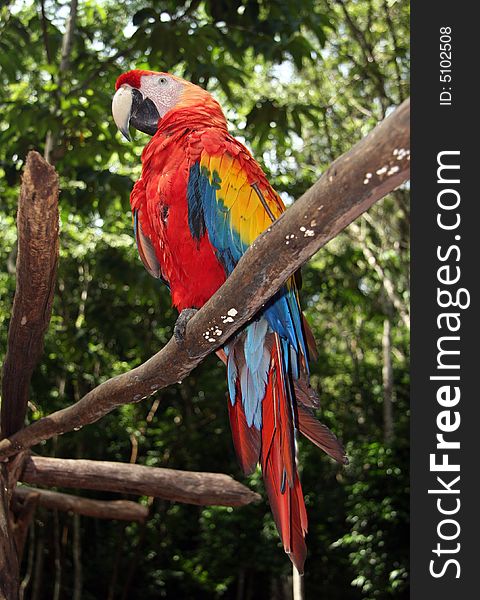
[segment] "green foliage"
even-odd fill
[[[351,530],[332,545],[336,547],[343,547],[349,550],[349,557],[352,565],[358,574],[351,584],[360,588],[366,598],[392,598],[397,596],[396,591],[404,589],[407,577],[408,551],[408,537],[405,525],[409,518],[408,491],[408,479],[403,471],[408,468],[408,450],[404,441],[401,447],[386,448],[377,441],[354,448],[350,455],[353,463],[348,476],[346,505],[349,515],[347,519]]]
[[[0,7],[0,225],[2,232],[0,283],[0,348],[3,356],[15,281],[15,213],[22,167],[29,149],[44,150],[47,133],[54,139],[52,157],[61,178],[61,256],[54,310],[42,360],[33,377],[28,418],[31,422],[78,399],[95,385],[146,360],[170,338],[175,317],[166,289],[143,270],[134,244],[128,198],[140,167],[140,152],[147,138],[139,133],[133,145],[121,140],[109,113],[116,76],[133,67],[172,71],[206,87],[222,101],[233,133],[245,139],[287,203],[302,194],[338,155],[349,149],[408,94],[408,3],[403,0],[359,0],[333,3],[327,0],[146,0],[117,3],[112,0],[80,0],[69,64],[60,72],[62,38],[70,6],[68,0],[47,0],[43,3],[21,0]],[[305,440],[298,441],[303,484],[309,515],[309,556],[306,566],[306,597],[345,600],[408,597],[408,329],[408,187],[394,192],[325,248],[303,270],[302,302],[318,343],[319,359],[312,367],[312,380],[322,398],[321,418],[346,442],[351,465],[341,469]],[[266,502],[238,509],[190,506],[155,500],[146,526],[81,519],[82,598],[288,598],[290,563],[283,553]],[[159,406],[154,399],[121,408],[96,424],[38,446],[35,450],[45,455],[128,461],[137,444],[139,464],[229,473],[241,479],[234,456],[227,417],[224,368],[212,356],[186,380],[158,394]],[[30,542],[34,566],[43,558],[43,567],[30,583],[26,597],[38,586],[40,598],[51,598],[54,582],[61,582],[62,597],[73,597],[75,567],[72,549],[72,517],[39,513]],[[385,317],[391,319],[394,387],[394,441],[384,441],[382,336]],[[264,494],[258,471],[245,483]],[[112,498],[107,494],[80,492],[92,497]]]

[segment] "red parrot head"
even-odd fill
[[[118,128],[126,138],[130,141],[129,125],[143,132],[153,136],[157,131],[160,122],[166,114],[175,109],[189,109],[193,113],[196,108],[208,108],[215,113],[219,112],[224,120],[223,114],[219,105],[207,91],[174,75],[168,73],[140,70],[133,70],[121,75],[116,82],[116,91],[112,103],[112,112],[114,120]]]

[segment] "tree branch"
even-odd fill
[[[9,328],[7,352],[3,368],[2,385],[1,425],[2,435],[6,437],[23,427],[28,399],[30,379],[37,362],[43,350],[44,335],[49,323],[53,299],[58,258],[58,177],[54,170],[37,152],[30,152],[27,157],[20,195],[17,221],[18,233],[18,251],[16,267],[17,280],[11,321]]]
[[[387,273],[368,244],[366,237],[362,235],[359,227],[352,224],[352,231],[353,235],[361,245],[362,252],[368,263],[375,270],[381,281],[387,296],[390,302],[398,313],[405,327],[410,331],[410,316],[400,295],[397,291],[393,280]]]
[[[148,516],[148,508],[136,502],[124,500],[105,501],[95,500],[78,496],[47,490],[40,489],[22,485],[17,487],[14,492],[14,499],[20,499],[24,501],[31,497],[35,498],[38,505],[48,509],[54,509],[64,511],[96,518],[135,521],[143,522]]]
[[[59,89],[65,75],[65,74],[69,67],[74,32],[76,19],[77,16],[78,0],[71,0],[70,7],[70,13],[66,23],[66,29],[62,40],[61,59],[59,70]]]
[[[152,496],[174,501],[197,505],[241,506],[260,500],[260,496],[228,475],[217,473],[193,472],[143,466],[134,464],[76,459],[62,459],[33,456],[26,459],[21,482],[49,487],[67,487]]]
[[[120,58],[124,58],[128,56],[132,51],[134,47],[129,47],[131,48],[123,49],[118,51],[113,55],[104,59],[99,64],[85,79],[70,90],[70,95],[77,95],[86,89],[104,70],[107,66],[113,63]]]
[[[316,252],[370,206],[409,178],[409,122],[410,110],[408,99],[366,137],[331,165],[319,180],[251,245],[227,281],[189,322],[185,341],[180,345],[172,338],[163,349],[139,367],[102,383],[74,404],[39,420],[6,440],[0,441],[0,459],[8,457],[41,441],[94,422],[120,405],[138,401],[184,378],[209,354],[220,346],[261,308],[294,272]]]
[[[355,20],[352,17],[344,0],[335,0],[340,5],[346,22],[353,36],[356,38],[361,50],[365,62],[363,71],[364,70],[371,76],[379,94],[379,98],[383,108],[383,112],[385,115],[386,106],[385,101],[392,102],[386,90],[384,77],[382,73],[379,65],[375,57],[374,48],[368,41],[366,31],[362,30]],[[356,62],[351,56],[352,62]]]
[[[383,3],[382,3],[386,21],[390,35],[392,39],[393,47],[393,60],[397,79],[398,87],[398,91],[400,102],[402,102],[405,98],[403,91],[403,84],[399,62],[400,58],[400,50],[396,33],[396,30],[391,17],[390,10],[387,0],[383,0]]]

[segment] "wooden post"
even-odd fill
[[[8,336],[7,351],[2,376],[1,436],[8,437],[23,427],[27,406],[31,375],[43,350],[44,336],[50,320],[56,276],[58,257],[58,178],[54,169],[37,152],[29,152],[27,159],[19,199],[17,222],[18,236],[18,251],[16,265],[16,288]],[[10,504],[11,496],[21,469],[22,457],[0,466],[0,599],[14,600],[18,597],[19,567]],[[27,532],[22,532],[18,539],[22,547],[22,536]]]

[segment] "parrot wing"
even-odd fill
[[[190,165],[187,190],[189,228],[193,238],[199,240],[207,233],[218,259],[228,276],[252,242],[276,219],[285,211],[284,203],[270,185],[260,167],[244,147],[232,138],[220,141],[201,138],[205,146],[197,160]],[[300,350],[304,357],[308,357],[302,326],[302,321],[295,281],[293,276],[266,305],[264,313],[273,331],[285,338],[296,352]],[[304,363],[308,371],[306,359]]]
[[[141,224],[142,211],[141,207],[144,201],[145,193],[144,180],[138,179],[134,186],[131,197],[134,234],[140,258],[149,274],[160,280],[169,287],[168,281],[164,277],[161,270],[161,266],[156,254],[153,242],[144,230]]]
[[[152,242],[148,236],[144,234],[142,227],[139,220],[139,209],[134,209],[133,213],[134,229],[134,233],[137,246],[140,257],[147,271],[155,278],[161,278],[160,264],[156,256],[154,247]]]
[[[269,185],[259,166],[246,154],[238,153],[236,157],[231,150],[236,147],[232,144],[230,152],[225,148],[221,154],[212,155],[204,150],[199,159],[190,167],[187,193],[189,214],[189,224],[192,236],[197,240],[207,231],[211,242],[228,276],[247,248],[285,209],[282,201]]]

